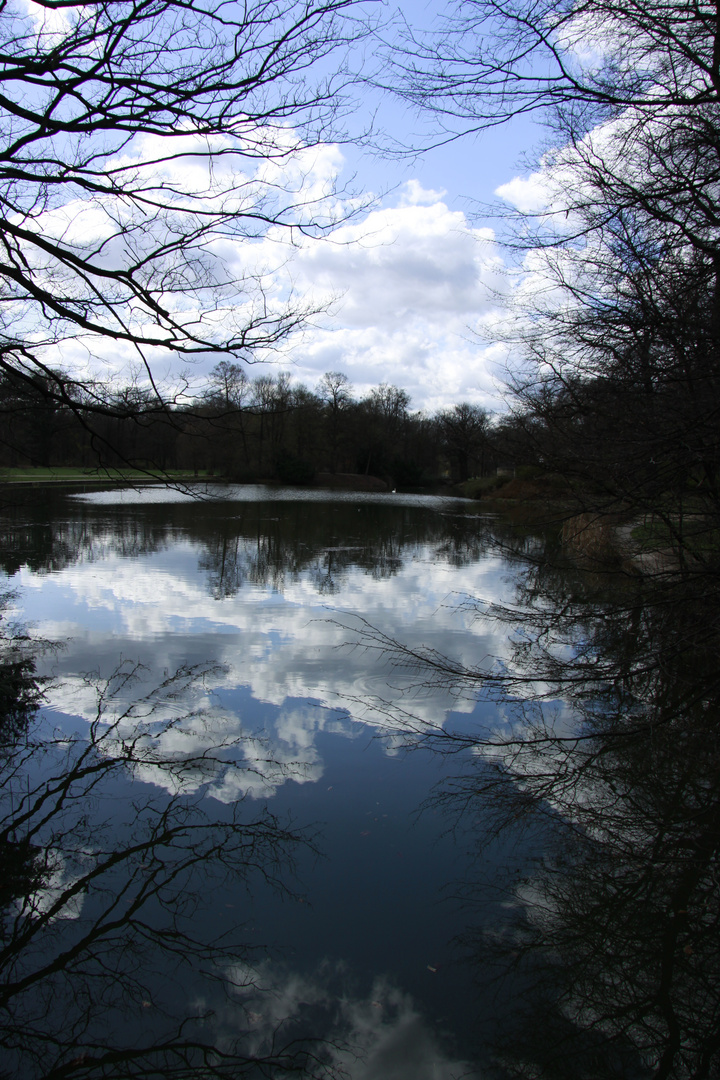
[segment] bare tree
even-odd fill
[[[248,391],[248,379],[244,369],[238,364],[223,359],[214,367],[211,373],[211,385],[205,398],[212,404],[216,404],[228,411],[242,408]]]
[[[406,418],[411,399],[407,392],[393,385],[383,383],[372,389],[367,399],[368,406],[371,412],[379,417],[394,433]]]
[[[352,384],[346,375],[341,372],[329,372],[324,374],[317,386],[317,391],[320,397],[327,407],[328,413],[328,429],[330,449],[331,467],[333,471],[337,471],[338,463],[342,441],[342,413],[347,410],[352,401]]]
[[[720,306],[720,262],[716,192],[720,123],[720,85],[715,67],[720,41],[715,13],[710,7],[621,0],[583,3],[468,0],[457,4],[435,37],[408,37],[396,63],[401,93],[419,107],[434,112],[444,133],[469,133],[531,111],[546,121],[550,139],[535,179],[536,210],[512,212],[514,248],[533,251],[533,272],[528,275],[507,333],[516,365],[512,385],[518,418],[538,462],[565,475],[585,510],[606,508],[664,514],[662,526],[681,561],[707,564],[707,534],[717,527]],[[688,552],[688,509],[705,517],[704,538]]]
[[[371,472],[388,474],[392,467],[392,462],[400,449],[408,412],[410,397],[404,390],[385,382],[372,389],[361,405],[365,412],[366,420],[363,435],[365,445],[360,456],[359,464],[364,460],[364,470],[366,474]]]
[[[139,410],[160,413],[187,382],[187,372],[174,373],[173,391],[164,382],[165,369],[175,361],[215,357],[233,364],[283,340],[305,317],[303,305],[271,306],[264,293],[267,265],[237,273],[232,264],[234,246],[262,238],[271,227],[285,232],[289,240],[299,231],[318,235],[332,223],[333,209],[306,183],[314,146],[338,131],[347,100],[346,51],[367,31],[350,0],[303,4],[288,0],[261,0],[239,8],[212,0],[191,6],[171,0],[70,5],[39,1],[31,5],[4,4],[0,13],[0,63],[2,71],[0,177],[2,238],[0,250],[0,371],[76,412],[90,425],[93,414],[138,412],[138,405],[122,405],[84,371],[80,359],[98,358],[115,370],[131,361],[139,365],[152,397]]]
[[[568,4],[560,0],[510,0],[505,4],[490,0],[456,0],[438,28],[424,35],[407,29],[403,40],[394,43],[394,71],[405,78],[389,85],[420,108],[433,108],[449,131],[457,134],[459,121],[466,131],[475,131],[524,113],[540,113],[543,119],[573,121],[575,133],[590,131],[603,121],[632,109],[642,110],[644,118],[669,116],[668,109],[691,110],[699,116],[718,104],[719,87],[714,62],[719,30],[711,5],[684,6],[648,0],[633,4],[627,0],[602,0]]]
[[[438,416],[445,451],[455,467],[461,481],[467,480],[475,468],[479,469],[479,475],[483,475],[484,451],[488,433],[488,413],[479,406],[464,402],[442,412]]]

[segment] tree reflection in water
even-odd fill
[[[287,871],[294,847],[309,840],[265,811],[254,814],[242,803],[209,811],[197,778],[240,767],[229,754],[230,744],[215,740],[215,750],[195,753],[183,743],[209,719],[199,709],[182,710],[183,701],[205,672],[185,669],[126,705],[139,670],[125,665],[97,690],[97,716],[87,736],[46,731],[38,714],[32,656],[7,634],[2,667],[2,817],[0,821],[2,936],[0,943],[0,1038],[4,1076],[21,1078],[259,1076],[302,1070],[309,1076],[325,1075],[325,1067],[311,1045],[269,1029],[250,1053],[242,1043],[242,1000],[250,991],[255,953],[239,931],[231,935],[208,932],[202,918],[203,901],[222,881],[249,890],[257,878],[287,890]],[[215,1025],[211,1008],[191,1004],[200,998],[226,1001],[235,989],[236,1024]],[[130,796],[126,780],[140,775],[146,783],[134,786]],[[163,778],[160,786],[149,784],[153,771]],[[175,785],[176,795],[168,797],[168,783]]]
[[[637,1077],[706,1078],[720,1074],[720,686],[717,578],[675,567],[653,575],[632,573],[626,565],[578,569],[554,545],[542,546],[526,538],[515,546],[516,561],[525,563],[514,608],[469,603],[480,617],[507,625],[513,645],[511,661],[471,671],[434,652],[406,649],[369,626],[355,627],[355,639],[417,672],[417,683],[444,681],[458,692],[478,693],[500,704],[505,723],[484,735],[427,725],[394,708],[386,711],[393,730],[403,727],[408,744],[419,743],[444,753],[466,751],[467,767],[436,795],[448,809],[483,823],[480,851],[496,836],[522,831],[537,853],[526,873],[510,872],[502,884],[512,913],[502,930],[468,931],[465,942],[481,969],[513,977],[514,1006],[503,1019],[494,1051],[500,1076],[556,1078]],[[472,905],[499,881],[467,883],[465,899]]]
[[[501,522],[458,516],[429,521],[396,508],[367,536],[353,525],[360,510],[330,507],[311,516],[311,540],[301,545],[287,513],[266,529],[267,505],[239,509],[237,522],[222,508],[191,517],[184,509],[145,511],[138,519],[90,514],[42,537],[35,563],[45,570],[63,564],[77,548],[90,561],[104,545],[129,555],[161,548],[174,527],[200,551],[200,569],[212,595],[225,600],[249,581],[280,585],[303,573],[324,594],[357,565],[378,578],[397,572],[399,558],[410,559],[397,535],[435,545],[439,562],[463,566],[496,544],[520,585],[512,608],[468,603],[465,612],[494,624],[476,640],[511,642],[502,665],[480,655],[474,671],[431,651],[409,651],[356,620],[349,638],[393,656],[411,676],[393,679],[386,696],[420,694],[425,680],[492,701],[490,730],[434,729],[426,719],[447,707],[445,694],[424,700],[422,722],[395,705],[364,700],[365,718],[378,723],[388,713],[390,738],[464,754],[469,767],[437,796],[450,808],[465,810],[484,843],[525,830],[525,845],[537,853],[529,870],[497,878],[497,847],[492,853],[492,888],[506,891],[508,922],[465,937],[483,975],[501,970],[512,975],[495,1049],[495,1075],[538,1078],[716,1077],[719,1053],[718,872],[719,808],[717,579],[708,560],[649,576],[622,565],[578,568],[556,540],[504,532]],[[3,736],[4,822],[3,1065],[12,1078],[275,1074],[294,1065],[312,1075],[340,1067],[363,1080],[454,1078],[467,1067],[421,1039],[421,1023],[410,1002],[378,985],[368,999],[330,990],[326,971],[312,979],[271,968],[240,929],[233,940],[202,935],[205,908],[225,878],[249,889],[267,879],[286,889],[286,860],[302,837],[273,818],[207,799],[207,792],[248,790],[250,762],[261,789],[284,765],[191,698],[203,672],[190,668],[144,697],[123,667],[109,686],[92,689],[100,709],[89,738],[47,735],[36,718],[31,657],[16,650],[6,670],[7,699],[20,701]],[[354,1067],[349,1051],[285,1041],[308,1030],[356,1041],[371,1064]],[[464,895],[480,907],[480,882],[471,882]],[[394,1051],[378,1064],[378,1049],[391,1043]],[[407,1056],[423,1045],[423,1063]],[[7,545],[16,561],[21,542]]]

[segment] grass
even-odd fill
[[[59,467],[28,467],[0,468],[0,483],[11,483],[94,482],[103,483],[116,480],[146,480],[154,478],[154,474],[135,469],[97,469],[57,466]],[[176,470],[161,474],[169,480],[182,480],[187,481],[207,478],[207,472],[201,469],[196,473],[189,471]]]

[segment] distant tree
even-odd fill
[[[449,458],[460,481],[466,480],[477,470],[483,475],[484,456],[489,424],[489,414],[479,406],[464,402],[440,413],[438,417],[444,450]]]
[[[333,412],[339,412],[349,404],[352,399],[352,385],[349,379],[343,372],[328,372],[323,375],[317,386],[317,392],[321,399],[329,404]]]
[[[393,385],[384,383],[371,390],[368,400],[370,410],[383,420],[389,430],[396,430],[406,418],[410,402],[410,398],[407,392]]]
[[[327,429],[330,454],[330,463],[332,470],[336,472],[343,442],[343,426],[342,414],[346,412],[352,401],[352,385],[346,375],[340,372],[329,372],[324,375],[318,383],[317,391],[327,410]]]
[[[277,376],[263,375],[253,381],[250,405],[256,418],[253,430],[257,451],[257,464],[261,472],[271,473],[283,445],[290,413],[293,407],[293,397],[289,373],[281,372]]]
[[[292,432],[292,442],[290,446],[296,456],[313,464],[313,472],[319,467],[324,441],[322,403],[319,396],[302,383],[292,386],[291,395],[292,412],[290,418],[290,425]]]
[[[245,411],[251,390],[250,381],[241,365],[224,359],[211,370],[209,384],[199,403],[204,421],[194,426],[204,433],[207,443],[207,465],[225,475],[236,476],[248,467],[250,463]]]
[[[227,360],[222,360],[211,370],[210,383],[205,395],[206,400],[210,403],[219,405],[228,410],[241,408],[246,398],[249,380],[241,365]]]
[[[393,467],[394,459],[402,458],[402,445],[407,421],[410,398],[407,392],[393,385],[383,383],[377,387],[373,388],[362,404],[366,419],[358,463],[364,472],[379,475],[390,475]]]

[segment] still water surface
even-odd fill
[[[528,924],[538,928],[562,900],[528,871],[541,864],[560,820],[579,832],[574,815],[547,787],[541,792],[542,822],[517,833],[510,814],[496,834],[497,813],[460,779],[469,760],[476,792],[486,777],[472,738],[509,730],[513,703],[538,692],[543,672],[506,695],[479,693],[479,679],[431,678],[412,656],[445,656],[476,674],[512,671],[523,632],[507,620],[482,617],[467,596],[507,610],[528,587],[531,542],[499,543],[504,529],[470,504],[445,498],[349,495],[230,487],[192,498],[164,491],[94,493],[25,506],[6,520],[2,559],[19,613],[36,638],[58,643],[38,659],[38,674],[49,679],[35,746],[8,787],[21,810],[42,790],[48,810],[34,835],[53,855],[25,900],[24,918],[44,927],[13,960],[19,1034],[7,1040],[14,1076],[227,1076],[219,1053],[266,1060],[269,1076],[298,1065],[309,1075],[345,1074],[357,1080],[444,1080],[451,1077],[527,1075],[497,1036],[531,979],[518,965]],[[654,1050],[624,1030],[605,1061],[583,1042],[597,1075],[652,1075]],[[564,1001],[552,968],[552,1015],[557,1041],[593,1027],[590,1004]],[[540,710],[564,733],[579,721],[571,702],[548,690]],[[576,625],[550,649],[554,664],[584,646]],[[52,778],[69,775],[73,785],[48,801]],[[184,1046],[160,1061],[154,1044],[174,1040]],[[314,1040],[311,1058],[294,1059],[299,1040]],[[513,792],[531,791],[538,769],[516,783]],[[535,1065],[532,1075],[559,1076],[558,1065]],[[495,761],[487,777],[509,774],[509,764]],[[580,792],[586,803],[602,780]]]

